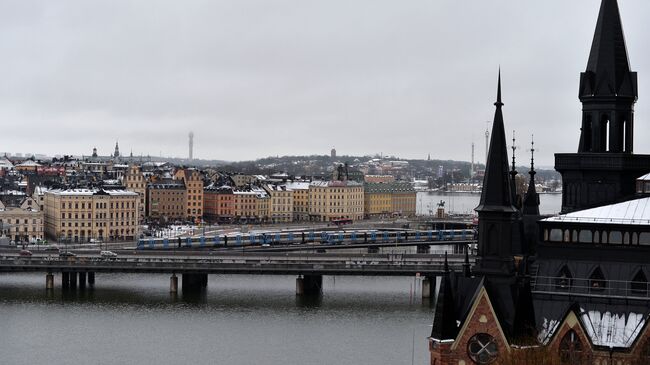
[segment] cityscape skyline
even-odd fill
[[[580,105],[577,95],[579,75],[585,68],[598,8],[590,0],[562,2],[562,13],[556,11],[559,1],[540,4],[524,4],[510,0],[465,3],[416,1],[398,5],[387,2],[363,2],[351,5],[340,2],[293,4],[285,1],[273,6],[257,1],[234,4],[219,2],[211,4],[160,2],[153,16],[144,6],[121,4],[87,4],[73,0],[54,5],[41,2],[1,5],[0,47],[5,55],[0,73],[0,117],[7,122],[3,150],[21,152],[86,154],[90,146],[110,146],[119,138],[125,154],[187,156],[187,131],[195,131],[194,158],[239,161],[277,155],[307,155],[335,147],[346,154],[361,155],[373,150],[412,159],[433,155],[455,160],[469,161],[472,141],[481,153],[486,123],[490,119],[496,70],[501,64],[504,88],[504,113],[526,147],[530,133],[536,135],[539,165],[552,166],[554,152],[573,152],[580,125]],[[637,0],[621,3],[633,71],[639,71],[639,85],[647,83],[650,54],[643,46],[650,36],[643,31],[650,4]],[[639,142],[649,139],[650,129],[644,121],[650,117],[650,104],[641,99],[637,106],[636,153],[649,153],[650,149]],[[553,106],[553,116],[546,112],[548,104]],[[84,141],[71,146],[69,140]],[[475,160],[485,159],[479,151]]]

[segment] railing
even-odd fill
[[[587,217],[573,216],[561,215],[557,215],[550,218],[555,222],[559,221],[563,222],[590,223],[601,223],[624,224],[650,224],[650,219],[609,218]]]
[[[650,300],[650,283],[646,282],[612,280],[608,280],[596,278],[592,279],[584,278],[551,277],[547,276],[534,276],[533,281],[532,292],[558,295],[567,295],[614,298],[624,298]]]

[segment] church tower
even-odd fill
[[[499,72],[496,107],[493,124],[482,193],[479,206],[475,209],[478,213],[479,219],[479,227],[478,258],[475,272],[478,275],[511,277],[515,269],[514,264],[514,255],[520,254],[519,229],[519,210],[514,206],[508,161],[506,137],[502,113],[501,88],[501,78]]]
[[[592,45],[586,69],[580,76],[579,97],[582,104],[582,121],[578,152],[570,154],[556,154],[555,169],[563,175],[563,190],[562,213],[613,203],[632,196],[635,190],[635,179],[650,170],[650,155],[633,155],[634,105],[637,99],[637,73],[631,71],[629,63],[617,0],[602,0]]]

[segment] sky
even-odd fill
[[[527,159],[531,133],[535,135],[537,165],[552,166],[555,152],[577,152],[580,124],[579,73],[585,69],[600,4],[599,0],[556,0],[534,1],[508,0],[325,0],[161,0],[151,1],[24,0],[0,2],[0,150],[15,153],[70,154],[111,153],[117,140],[123,154],[187,157],[189,131],[194,131],[194,158],[237,161],[277,155],[328,154],[333,146],[340,155],[384,154],[408,158],[438,158],[470,161],[473,141],[476,161],[485,159],[485,129],[493,117],[498,67],[502,70],[505,128],[518,134],[519,157]],[[638,72],[639,97],[635,115],[635,153],[650,153],[650,91],[650,34],[647,30],[650,0],[618,0],[632,69]]]

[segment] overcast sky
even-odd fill
[[[406,158],[470,159],[472,141],[476,142],[476,161],[485,159],[485,123],[493,117],[498,66],[502,67],[505,129],[518,131],[522,154],[534,132],[540,165],[552,165],[554,152],[576,152],[579,138],[580,106],[577,96],[579,73],[585,69],[600,4],[599,0],[557,0],[535,1],[507,0],[318,0],[213,0],[99,1],[77,0],[39,1],[0,1],[0,151],[53,154],[89,154],[95,145],[101,155],[110,153],[117,139],[124,154],[188,156],[188,131],[195,131],[194,157],[240,161],[272,155],[326,154],[334,146],[340,154],[391,154]],[[650,107],[650,34],[647,23],[650,13],[649,0],[619,0],[632,70],[637,71],[640,97],[636,108],[635,153],[650,153]]]

